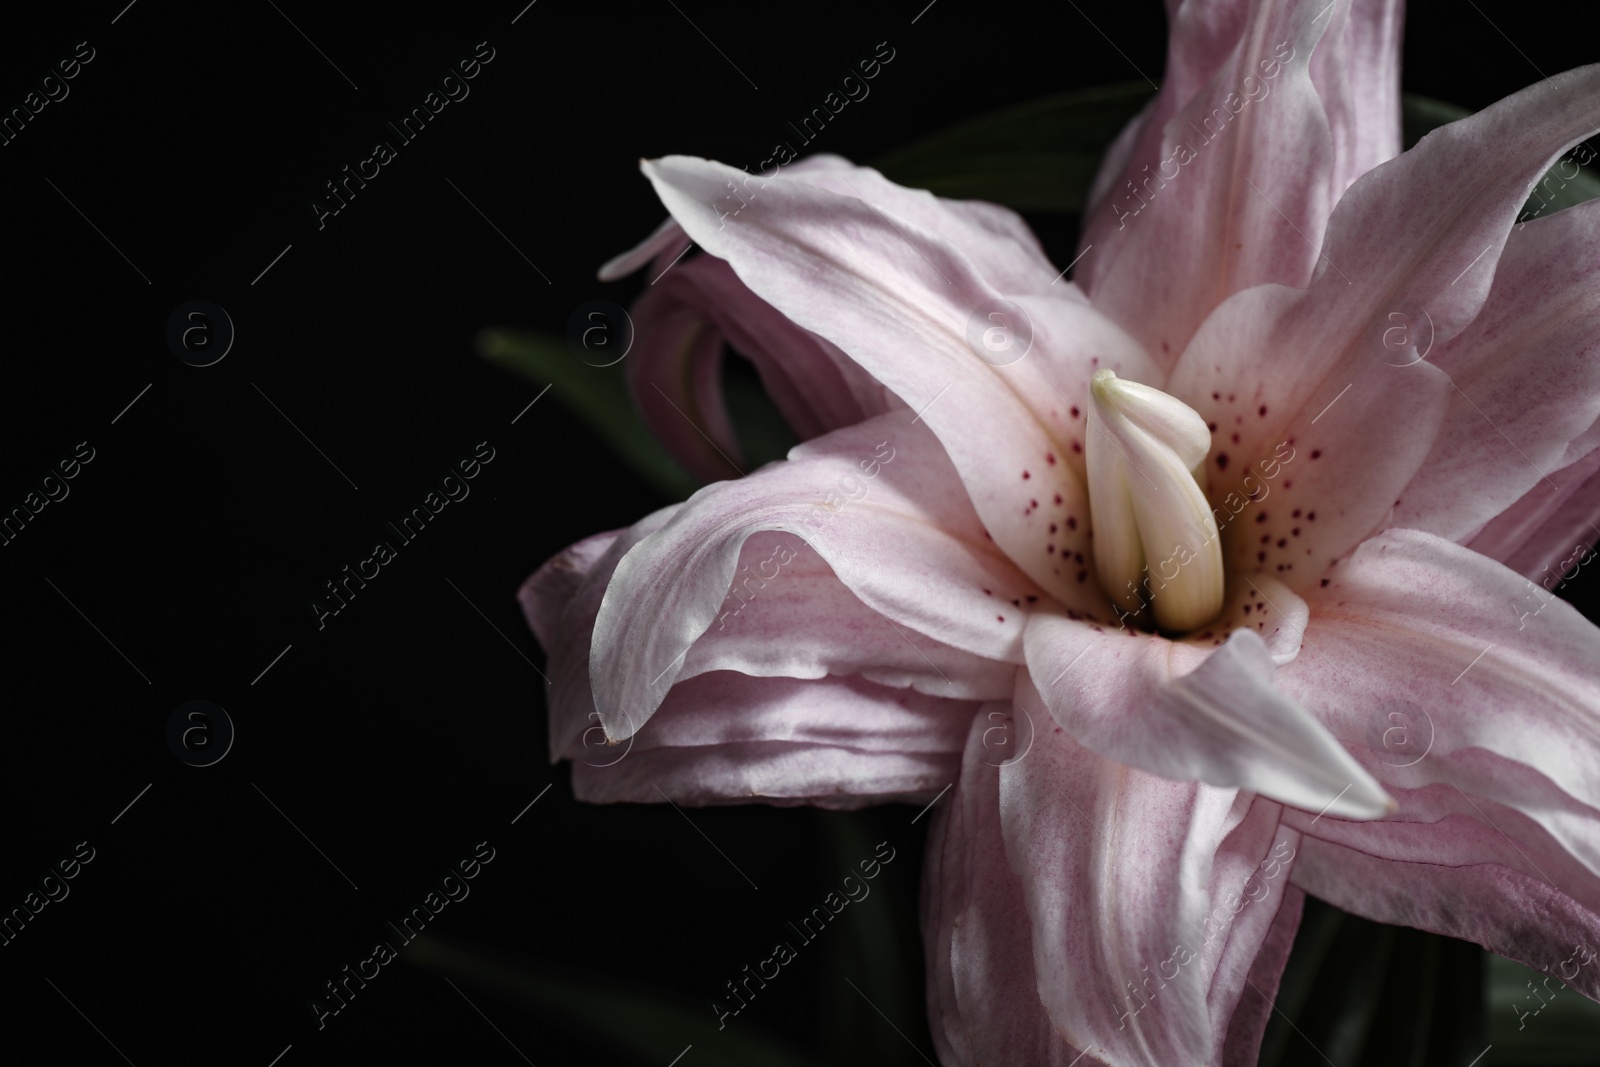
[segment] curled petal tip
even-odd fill
[[[1398,810],[1398,802],[1381,787],[1375,779],[1363,774],[1362,778],[1350,783],[1342,793],[1323,810],[1322,815],[1357,821],[1371,821],[1385,818]]]

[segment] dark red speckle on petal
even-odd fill
[[[1221,470],[1226,470],[1228,463],[1228,455],[1224,453],[1219,453],[1216,458],[1215,462],[1218,469]]]
[[[1208,422],[1207,424],[1209,432],[1216,432],[1218,426],[1216,422]]]
[[[1241,435],[1237,432],[1235,432],[1231,435],[1232,439],[1232,442],[1236,444],[1240,443],[1241,439]]]
[[[1054,503],[1057,505],[1061,505],[1063,501],[1060,494],[1055,494],[1054,499]]]
[[[1291,531],[1291,535],[1295,537],[1300,537],[1300,527],[1294,527]]]
[[[1031,478],[1031,473],[1027,470],[1022,471],[1022,479],[1026,480]]]
[[[984,595],[988,596],[992,594],[991,590],[987,588],[983,588],[982,591]]]
[[[1267,513],[1262,512],[1257,514],[1255,522],[1259,523],[1263,523],[1267,521]]]
[[[1051,465],[1056,465],[1057,460],[1053,453],[1047,453],[1046,456],[1047,463]]]
[[[1247,615],[1251,613],[1254,605],[1246,604],[1243,608],[1243,613]]]
[[[1213,392],[1212,396],[1214,401],[1218,401],[1222,398],[1220,392]]]
[[[1075,440],[1071,444],[1072,450],[1076,455],[1082,452],[1081,444]]]
[[[1058,528],[1058,524],[1052,523],[1049,527],[1049,532],[1053,534],[1057,532]]]
[[[1006,620],[1003,615],[997,615],[997,621],[1002,623]]]
[[[1326,578],[1322,578],[1320,584],[1321,587],[1327,587],[1330,583],[1331,580]]]
[[[1297,518],[1301,517],[1302,511],[1297,508],[1292,511],[1291,518]]]
[[[1077,526],[1075,516],[1069,516],[1066,520],[1066,524],[1069,529],[1075,530]]]
[[[1081,583],[1085,582],[1087,578],[1087,570],[1079,570],[1076,577],[1078,582]]]
[[[1075,406],[1070,407],[1070,413],[1071,417],[1075,418],[1079,417],[1080,413],[1079,409]]]
[[[1035,595],[1028,595],[1024,598],[1031,604],[1037,602],[1039,598]]]
[[[1316,513],[1313,511],[1307,514],[1308,521],[1315,521]]]
[[[1266,560],[1267,554],[1265,551],[1259,551],[1258,554],[1258,562],[1263,562]]]
[[[1268,410],[1265,405],[1261,405],[1258,410],[1259,416],[1264,417],[1266,416]]]
[[[1310,458],[1314,460],[1320,458],[1321,452],[1320,450],[1313,450],[1310,455]]]
[[[1047,546],[1047,554],[1053,554],[1055,551],[1055,547],[1052,543]]]

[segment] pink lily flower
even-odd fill
[[[1253,1064],[1307,892],[1362,916],[1466,938],[1600,996],[1600,632],[1550,592],[1550,576],[1588,561],[1600,512],[1600,201],[1517,224],[1517,211],[1551,162],[1600,126],[1600,64],[1555,76],[1398,152],[1398,2],[1174,0],[1167,85],[1107,156],[1074,284],[1063,279],[1018,217],[994,205],[940,200],[829,156],[762,177],[681,155],[642,164],[673,219],[602,275],[651,267],[659,283],[641,301],[636,390],[673,399],[646,417],[694,469],[723,477],[737,458],[713,374],[726,339],[752,359],[803,442],[783,460],[565,550],[528,579],[521,601],[551,664],[551,758],[573,760],[575,792],[588,801],[812,804],[835,807],[937,799],[922,901],[932,1031],[945,1064]]]

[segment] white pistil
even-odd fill
[[[1090,503],[1095,533],[1095,567],[1102,586],[1129,613],[1151,606],[1156,624],[1166,631],[1185,632],[1198,627],[1220,612],[1224,597],[1224,578],[1218,529],[1199,480],[1211,440],[1204,420],[1191,408],[1157,389],[1119,378],[1110,370],[1100,370],[1091,379],[1086,457]]]

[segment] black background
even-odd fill
[[[0,909],[10,910],[57,857],[87,839],[97,857],[0,955],[8,1037],[75,1064],[131,1063],[280,1062],[668,1063],[691,1041],[683,1066],[736,1061],[715,1031],[635,1053],[652,1032],[622,992],[644,992],[712,1024],[707,1002],[883,839],[897,849],[859,920],[901,945],[898,974],[838,939],[809,949],[728,1030],[768,1034],[824,1063],[907,1062],[907,1041],[929,1056],[915,909],[924,821],[903,806],[848,817],[759,807],[692,811],[575,805],[565,769],[547,764],[540,653],[513,598],[525,576],[568,542],[634,521],[662,503],[548,396],[510,424],[539,391],[478,358],[472,335],[490,324],[562,330],[575,307],[598,296],[626,305],[643,282],[597,283],[595,267],[648,233],[664,214],[636,167],[639,157],[681,152],[752,164],[882,40],[897,55],[813,147],[865,159],[964,118],[1063,89],[1161,75],[1165,25],[1158,0],[1048,5],[1004,0],[780,5],[708,0],[584,3],[512,0],[502,5],[213,5],[113,1],[8,15],[0,40],[0,107],[18,106],[34,81],[86,39],[95,59],[1,153],[6,358],[0,400],[0,510],[17,506],[49,466],[87,440],[96,457],[0,556],[7,618],[5,844]],[[1474,108],[1595,56],[1592,42],[1559,26],[1567,8],[1452,0],[1411,5],[1405,87]],[[497,855],[432,930],[451,945],[560,983],[605,1023],[459,970],[392,963],[319,1032],[306,999],[372,950],[385,922],[420,904],[431,878],[483,839]],[[308,602],[481,440],[497,451],[471,489],[320,632]],[[306,203],[482,40],[495,57],[454,103],[321,230]],[[199,770],[174,759],[164,732],[173,708],[198,697],[226,707],[239,733],[226,760]],[[180,363],[163,339],[170,312],[195,297],[223,305],[238,331],[228,358],[203,370]],[[1055,260],[1072,258],[1073,219],[1036,219]]]

